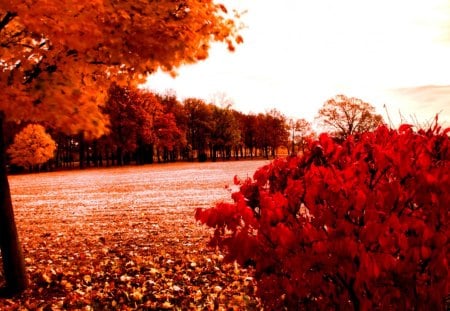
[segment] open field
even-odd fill
[[[230,186],[234,175],[244,178],[252,175],[255,170],[268,161],[239,161],[235,162],[157,164],[145,166],[45,173],[33,175],[9,176],[17,223],[30,280],[30,287],[20,298],[0,300],[0,310],[74,310],[133,310],[162,309],[205,310],[233,308],[251,310],[257,308],[258,303],[254,296],[254,284],[249,271],[223,262],[221,254],[205,247],[210,231],[196,223],[193,216],[196,207],[208,207],[221,200],[230,200]]]

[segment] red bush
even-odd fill
[[[235,181],[241,189],[232,195],[234,203],[220,203],[213,208],[196,210],[196,219],[215,229],[211,244],[225,250],[228,260],[244,265],[254,264],[260,298],[267,309],[350,309],[441,310],[445,308],[445,298],[448,294],[449,229],[448,225],[450,180],[449,174],[450,147],[448,134],[450,129],[443,130],[436,124],[432,129],[415,131],[412,126],[402,125],[397,131],[382,127],[373,132],[362,134],[358,139],[351,137],[339,144],[324,133],[311,146],[311,150],[302,156],[278,159],[257,170],[253,180]]]

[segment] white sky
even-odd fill
[[[427,121],[438,112],[448,127],[450,123],[450,0],[276,0],[225,0],[226,7],[249,11],[241,18],[247,27],[242,32],[244,43],[238,46],[235,53],[229,53],[224,45],[214,46],[207,61],[180,68],[179,74],[175,79],[163,73],[156,73],[149,78],[147,87],[158,92],[174,90],[179,98],[194,97],[209,100],[217,93],[225,93],[234,103],[233,108],[246,113],[260,113],[275,108],[288,117],[305,118],[312,121],[325,101],[338,94],[357,97],[370,103],[386,118],[385,104],[395,124],[399,123],[399,111],[410,122],[412,114],[420,121]]]

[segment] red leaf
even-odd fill
[[[404,124],[400,125],[400,126],[398,130],[401,133],[410,132],[413,126],[414,125],[407,124]]]

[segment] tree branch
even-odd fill
[[[17,16],[17,13],[13,12],[11,12],[7,11],[6,13],[0,21],[0,31],[4,29],[9,23],[12,20]]]

